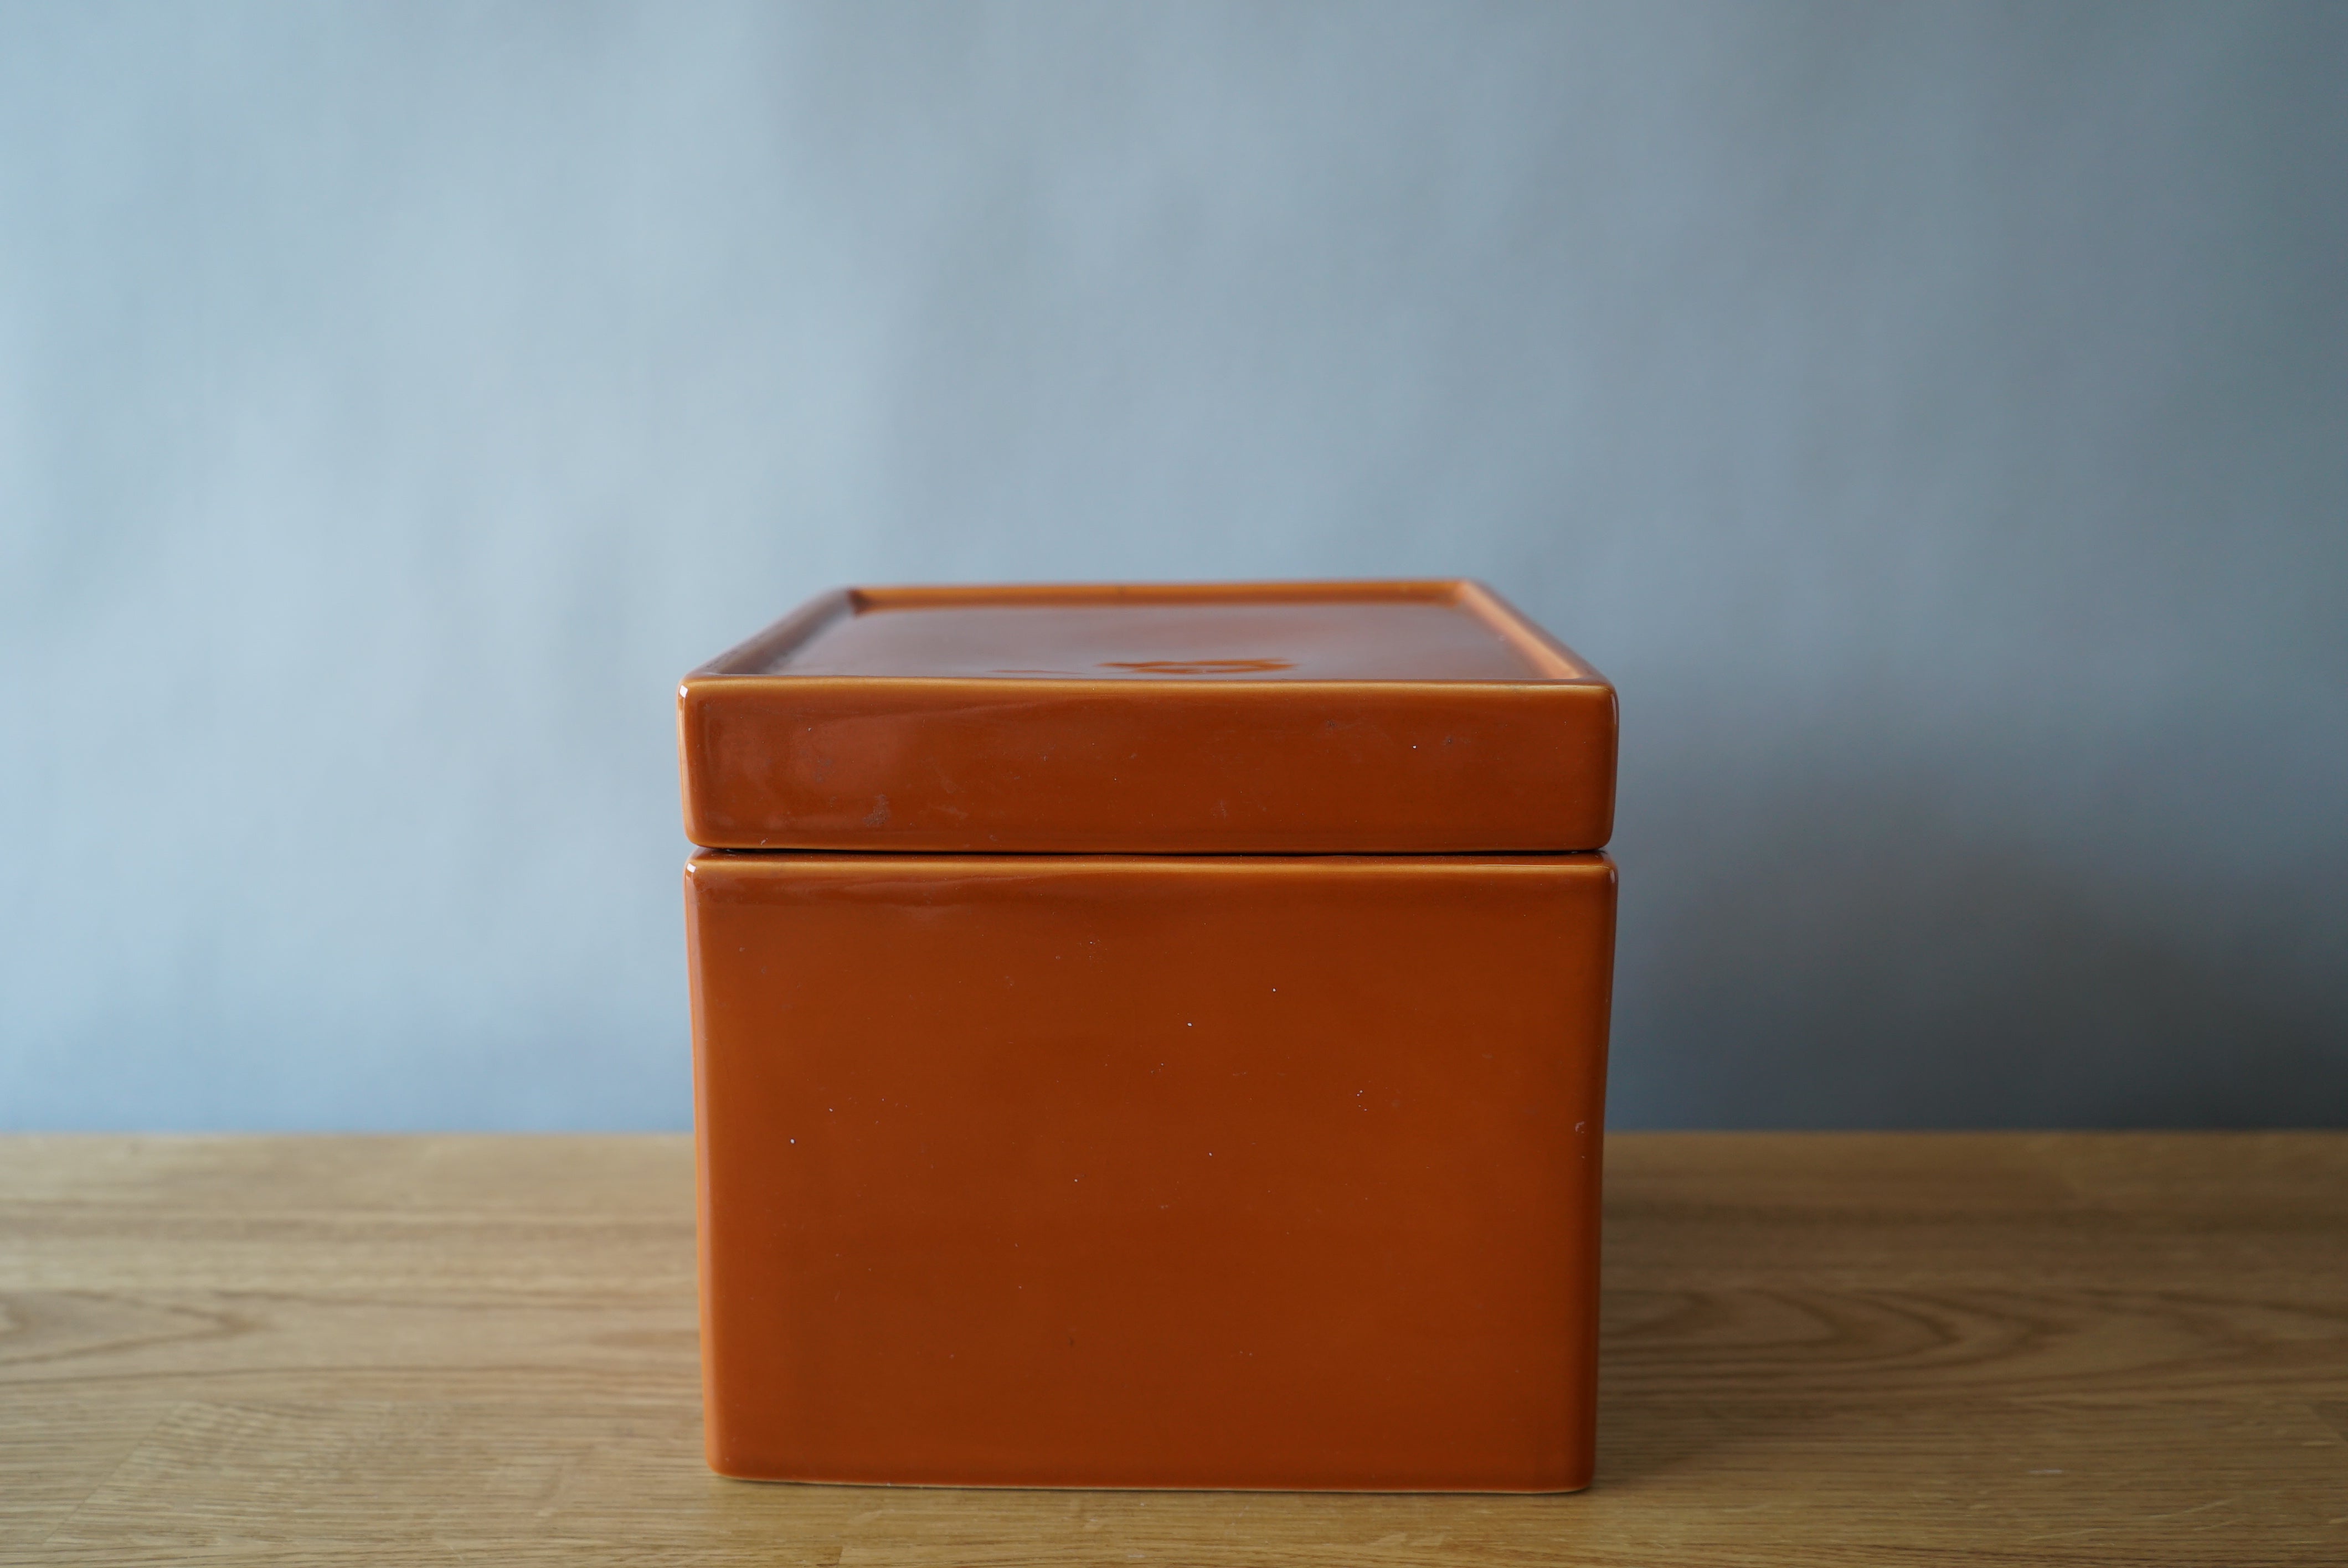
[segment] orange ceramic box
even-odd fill
[[[725,1474],[777,1480],[951,1484],[1540,1491],[1583,1487],[1592,1472],[1601,1133],[1612,936],[1614,695],[1603,679],[1479,586],[1434,583],[854,590],[819,601],[685,680],[679,723],[688,832],[708,848],[687,866],[708,1458]]]

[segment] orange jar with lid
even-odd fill
[[[963,1485],[1499,1491],[1572,1491],[1591,1478],[1603,1091],[1613,926],[1614,692],[1595,671],[1478,584],[1442,581],[1174,587],[852,589],[817,601],[685,679],[679,698],[687,866],[707,1458],[724,1474],[772,1480]]]

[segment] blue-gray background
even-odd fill
[[[1478,574],[1518,600],[1617,679],[1623,699],[1618,1125],[2198,1124],[2348,1122],[2348,5],[35,5],[0,8],[0,1126],[110,1128],[678,1127],[689,1117],[670,699],[675,677],[819,589],[850,581]]]

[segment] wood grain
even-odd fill
[[[712,1477],[699,1460],[689,1143],[679,1138],[0,1139],[0,1563],[511,1563],[1533,1564],[2348,1563],[2348,1135],[1627,1135],[1612,1141],[1601,1471],[1592,1491],[1559,1499],[933,1491],[752,1485]]]

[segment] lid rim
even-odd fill
[[[1607,682],[1596,668],[1486,585],[1470,578],[1231,583],[1175,583],[1125,586],[1087,584],[956,585],[930,588],[840,587],[819,595],[689,673],[690,679],[791,681],[951,681],[1025,686],[1041,681],[1171,688],[1200,684],[1273,686],[1427,684],[1509,686]],[[1459,607],[1534,668],[1520,679],[1354,678],[1251,681],[1245,677],[1139,674],[1121,677],[794,673],[778,666],[841,620],[869,613],[958,608],[1099,608],[1169,604],[1223,605],[1233,604],[1427,603]]]

